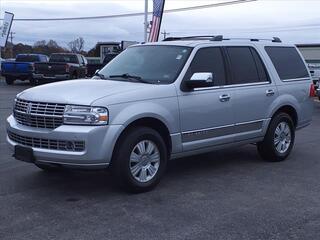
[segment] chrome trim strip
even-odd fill
[[[46,117],[58,118],[62,119],[63,117],[63,115],[53,115],[41,114],[31,113],[29,114],[25,112],[18,110],[15,109],[14,112],[15,112],[29,116],[33,116]]]
[[[206,139],[219,137],[234,134],[253,131],[257,131],[262,129],[264,120],[265,121],[269,119],[260,119],[262,120],[257,120],[229,125],[218,127],[202,129],[199,130],[182,132],[182,142],[188,142]]]
[[[195,88],[194,91],[201,91],[217,89],[226,89],[238,87],[256,86],[263,85],[269,85],[272,83],[268,81],[264,81],[266,82],[247,83],[241,84],[232,84],[228,85],[216,86],[204,88]]]
[[[309,77],[304,77],[306,78],[302,78],[288,79],[287,79],[282,80],[281,78],[281,81],[286,82],[301,81],[311,80],[311,78]]]
[[[248,83],[240,84],[236,84],[226,85],[222,88],[228,88],[241,87],[254,86],[265,85],[269,85],[272,83],[268,81],[266,81],[264,82]]]
[[[196,130],[194,130],[182,132],[182,134],[186,134],[198,132],[203,131],[212,130],[219,129],[221,128],[234,126],[234,124],[229,124],[231,125],[226,125],[218,127],[207,128]]]

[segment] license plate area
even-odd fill
[[[35,161],[34,152],[33,154],[33,149],[29,147],[19,146],[21,145],[16,145],[14,149],[14,154],[13,156],[18,160],[26,162],[32,163]]]

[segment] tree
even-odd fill
[[[85,41],[84,40],[82,37],[80,37],[68,43],[69,49],[70,47],[71,52],[75,53],[79,53],[83,51]]]
[[[39,40],[41,41],[36,41],[33,46],[34,48],[37,47],[41,47],[46,46],[46,41],[44,40]]]
[[[47,40],[42,40],[35,42],[33,46],[33,53],[40,53],[45,54],[49,56],[53,53],[68,52],[69,52],[68,50],[63,48],[64,47],[59,46],[57,42],[53,40],[45,41]]]

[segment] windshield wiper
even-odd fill
[[[98,76],[100,78],[104,80],[106,79],[105,75],[104,75],[100,73],[95,73],[94,76]]]
[[[129,79],[133,79],[143,83],[149,83],[149,84],[151,83],[147,81],[142,79],[140,76],[131,75],[127,73],[123,74],[115,75],[110,75],[109,78],[120,78]]]

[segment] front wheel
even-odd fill
[[[295,136],[295,130],[294,125],[292,119],[288,114],[284,113],[280,113],[275,116],[272,119],[264,139],[263,141],[257,144],[257,148],[260,155],[264,160],[274,162],[282,161],[286,159],[290,154],[294,144]]]
[[[145,192],[154,188],[159,182],[166,168],[168,155],[166,146],[162,138],[158,132],[150,128],[144,127],[139,127],[129,131],[120,141],[115,152],[112,164],[113,172],[119,183],[129,191],[138,193],[139,192]]]

